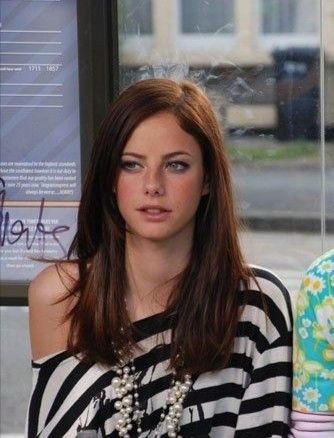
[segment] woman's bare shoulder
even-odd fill
[[[76,298],[68,295],[78,278],[78,266],[74,263],[60,263],[58,264],[49,266],[42,270],[32,281],[29,287],[28,293],[29,311],[30,335],[32,354],[33,359],[37,359],[57,352],[66,349],[70,323],[66,316],[76,302]]]
[[[43,269],[31,282],[29,288],[29,298],[33,298],[43,302],[53,301],[59,299],[69,292],[78,278],[78,271],[77,264],[73,263],[60,263],[51,265]]]

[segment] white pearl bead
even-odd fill
[[[177,435],[174,431],[170,431],[169,433],[168,431],[168,437],[171,438],[176,438],[177,436]]]
[[[180,390],[183,394],[184,393],[188,392],[188,387],[184,384],[182,384],[180,388]]]
[[[112,385],[114,388],[118,388],[120,386],[121,382],[120,378],[118,377],[114,377],[112,380]]]
[[[131,369],[127,366],[125,366],[123,370],[123,371],[125,374],[129,374],[130,370]]]
[[[120,426],[124,426],[125,422],[126,421],[122,418],[120,418],[117,422],[118,425]]]
[[[131,398],[127,396],[128,397],[124,397],[122,400],[123,407],[124,406],[130,406],[132,404],[132,400]]]
[[[131,382],[127,382],[129,383],[126,383],[125,387],[127,390],[128,391],[132,391],[133,387],[133,384]]]
[[[175,429],[174,424],[168,424],[167,427],[167,431],[170,432],[174,432]]]
[[[118,402],[117,400],[114,404],[114,406],[116,410],[120,410],[122,407],[122,402],[118,400]]]
[[[138,433],[142,433],[142,428],[138,427],[137,430]]]

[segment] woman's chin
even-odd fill
[[[127,225],[127,232],[129,236],[134,239],[145,240],[153,242],[159,242],[164,243],[175,241],[179,243],[187,241],[193,237],[194,221],[190,221],[187,223],[170,224],[164,223],[146,224],[143,226],[133,226]]]
[[[129,236],[133,239],[145,240],[153,242],[166,242],[171,239],[177,234],[178,234],[177,230],[168,229],[161,227],[148,227],[144,227],[147,229],[128,229]]]
[[[131,232],[130,230],[129,234],[130,234],[132,239],[145,240],[153,242],[163,242],[168,240],[172,237],[168,233],[154,232],[156,233],[151,232],[141,233],[135,232]]]

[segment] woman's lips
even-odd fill
[[[170,215],[171,211],[161,208],[147,207],[146,209],[145,207],[138,210],[145,219],[151,221],[162,221],[167,219]]]

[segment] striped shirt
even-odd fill
[[[288,435],[291,398],[291,341],[292,319],[289,295],[279,279],[270,272],[260,268],[254,268],[257,281],[266,298],[266,313],[263,309],[263,301],[257,285],[253,282],[248,290],[240,290],[240,301],[245,303],[238,325],[232,353],[228,366],[221,370],[203,373],[196,378],[184,401],[179,434],[183,437],[236,437],[241,438],[284,437]],[[89,365],[64,351],[32,362],[33,376],[33,387],[27,416],[26,435],[30,438],[91,436],[118,437],[115,427],[117,416],[114,404],[116,396],[110,382],[115,375],[111,366],[97,364]],[[143,350],[139,350],[134,360],[139,386],[139,400],[144,413],[141,424],[142,432],[139,438],[154,437],[153,432],[160,418],[170,384],[171,374],[167,369],[169,361],[171,331],[174,319],[171,315],[156,314],[134,323],[137,343]],[[159,436],[167,437],[165,422],[160,429]],[[138,432],[132,432],[131,436],[138,437]]]

